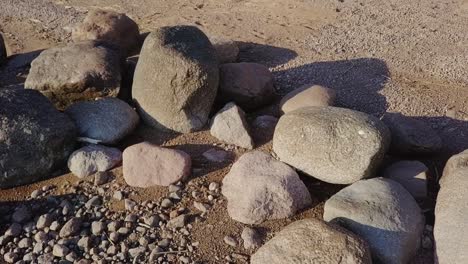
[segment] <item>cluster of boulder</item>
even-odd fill
[[[233,42],[212,43],[202,31],[192,26],[161,27],[146,36],[135,69],[131,87],[122,86],[128,63],[127,57],[137,53],[141,42],[138,27],[128,16],[108,11],[93,11],[73,32],[74,43],[45,50],[33,62],[23,90],[2,89],[0,95],[0,188],[7,188],[43,179],[67,161],[69,169],[80,178],[106,171],[122,164],[124,181],[131,187],[169,186],[188,179],[191,173],[191,158],[186,152],[145,142],[130,146],[122,152],[114,146],[134,131],[140,121],[154,128],[182,133],[201,130],[209,123],[211,135],[223,142],[247,149],[254,149],[255,145],[244,111],[251,111],[270,104],[275,96],[274,79],[267,67],[254,63],[235,63],[238,49]],[[425,222],[419,203],[427,197],[427,167],[419,161],[405,160],[397,162],[379,172],[386,154],[415,156],[437,152],[442,146],[441,138],[424,122],[395,113],[388,113],[382,119],[360,112],[335,106],[336,91],[318,85],[305,85],[284,96],[279,105],[283,114],[278,120],[271,116],[259,116],[254,123],[258,127],[276,126],[273,137],[273,149],[276,157],[260,151],[251,151],[244,154],[235,162],[223,180],[222,193],[228,201],[227,210],[231,218],[247,225],[259,224],[265,221],[290,217],[312,205],[311,194],[297,173],[329,183],[348,185],[325,202],[323,220],[307,219],[291,223],[252,255],[251,263],[311,263],[366,263],[408,263],[420,249]],[[435,252],[439,263],[463,263],[468,258],[461,250],[468,243],[455,232],[467,232],[466,218],[458,209],[463,203],[468,154],[463,153],[452,158],[445,169],[436,210],[435,237]],[[210,119],[215,102],[225,105]],[[211,152],[205,156],[216,160],[222,153]],[[123,94],[133,99],[125,103]],[[0,46],[0,64],[3,55]],[[84,146],[76,150],[79,142]]]

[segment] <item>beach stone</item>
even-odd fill
[[[12,223],[9,228],[5,231],[4,236],[7,237],[16,237],[20,235],[22,231],[22,228],[20,224],[16,223]]]
[[[19,258],[18,254],[17,254],[13,252],[9,252],[5,253],[3,257],[6,262],[9,263],[15,263]]]
[[[307,107],[324,107],[333,105],[336,97],[336,93],[334,90],[318,85],[313,85],[307,84],[290,92],[283,97],[280,102],[280,107],[283,113],[287,113],[300,108]]]
[[[425,223],[424,217],[417,203],[408,191],[398,183],[392,180],[383,178],[376,178],[372,179],[359,181],[343,189],[325,202],[323,219],[329,222],[336,223],[354,233],[367,241],[371,249],[373,259],[380,263],[407,263],[415,256],[418,251]]]
[[[251,264],[272,264],[295,263],[336,263],[371,264],[372,261],[369,247],[365,241],[345,229],[327,223],[321,220],[313,218],[309,218],[294,222],[284,228],[269,241],[255,252],[251,258]]]
[[[382,121],[387,125],[391,132],[391,140],[390,151],[397,154],[409,155],[412,154],[430,154],[439,151],[442,147],[442,140],[435,130],[433,130],[431,126],[423,121],[410,117],[405,116],[399,113],[386,113],[383,118]]]
[[[463,152],[453,156],[446,163],[440,183],[440,189],[437,198],[435,210],[434,239],[434,255],[435,263],[445,264],[446,263],[468,263],[468,253],[465,248],[468,248],[468,216],[466,213],[468,209],[468,149]]]
[[[236,42],[231,40],[224,39],[219,37],[211,37],[210,40],[216,52],[218,59],[221,64],[228,63],[232,63],[237,61],[238,56],[239,52],[239,48]]]
[[[176,228],[181,228],[185,226],[185,225],[188,220],[188,216],[186,214],[182,214],[172,219],[167,222],[167,227],[171,229]]]
[[[52,214],[46,213],[48,214],[44,214],[39,217],[36,223],[36,228],[39,230],[43,229],[47,227],[50,227],[51,223],[55,220],[55,218]]]
[[[226,244],[232,247],[237,247],[238,243],[236,239],[232,236],[225,236],[223,240]]]
[[[52,172],[65,163],[68,157],[74,149],[75,143],[76,129],[72,121],[65,115],[56,110],[49,100],[37,91],[21,89],[0,89],[0,188],[8,188],[37,181],[49,176]]]
[[[79,132],[79,136],[82,137],[94,139],[103,144],[116,144],[134,131],[139,121],[139,117],[135,110],[122,100],[115,98],[104,98],[94,101],[78,102],[66,109],[66,113],[74,121]]]
[[[51,100],[59,109],[63,109],[74,102],[108,96],[116,97],[119,92],[121,74],[119,52],[111,45],[98,41],[89,41],[77,43],[69,44],[65,46],[52,48],[43,51],[31,64],[31,68],[25,82],[25,88],[37,90],[41,92]]]
[[[54,256],[58,257],[62,257],[66,256],[69,252],[69,250],[66,246],[58,244],[57,244],[53,246],[53,252],[52,252]]]
[[[0,66],[6,63],[7,59],[7,57],[6,46],[2,35],[0,32]]]
[[[359,180],[373,176],[382,161],[390,143],[390,133],[387,127],[378,119],[361,112],[342,108],[330,107],[309,107],[295,110],[284,115],[280,118],[275,130],[273,140],[273,149],[280,160],[317,179],[334,184],[350,184]]]
[[[202,156],[208,160],[214,162],[218,163],[226,161],[229,157],[230,156],[229,152],[226,151],[221,149],[212,148],[203,153]]]
[[[109,170],[119,165],[122,161],[122,153],[119,149],[115,148],[108,147],[100,145],[88,145],[72,153],[69,158],[68,163],[68,167],[73,174],[80,178],[84,178],[97,172],[104,172]]]
[[[192,26],[173,26],[171,27],[161,27],[148,35],[144,43],[135,72],[132,90],[133,97],[141,117],[145,123],[154,127],[166,129],[184,133],[200,130],[206,123],[216,96],[219,76],[218,63],[215,50],[205,34],[197,28]]]
[[[249,111],[267,105],[273,100],[275,92],[274,87],[273,76],[267,67],[256,63],[228,63],[220,66],[220,84],[218,93],[220,102],[227,103],[233,101],[243,109]]]
[[[61,238],[65,238],[77,234],[81,229],[82,220],[81,219],[77,217],[73,217],[64,224],[59,233],[59,235]]]
[[[212,122],[210,131],[211,135],[224,142],[248,149],[253,149],[254,143],[249,133],[249,130],[247,122],[245,118],[245,113],[237,106],[233,103],[229,103],[219,111],[214,117]]]
[[[227,198],[228,204],[227,208],[230,217],[235,220],[247,224],[258,224],[266,220],[286,218],[293,215],[298,211],[312,204],[311,197],[306,187],[294,170],[285,164],[276,160],[269,155],[259,151],[253,151],[242,155],[233,165],[228,173],[223,180],[222,194]]]
[[[144,142],[130,146],[123,151],[123,175],[125,180],[128,185],[135,187],[166,186],[186,179],[191,174],[191,159],[189,155],[182,151],[178,150],[159,147],[148,142]]]
[[[259,128],[274,128],[276,125],[278,121],[278,118],[268,115],[263,115],[255,118],[255,119],[253,122],[253,126]]]
[[[80,42],[86,40],[103,40],[118,45],[121,49],[122,55],[126,56],[129,54],[138,50],[140,39],[140,35],[138,25],[130,18],[124,14],[108,10],[96,9],[98,10],[90,10],[84,20],[72,29],[72,40],[75,42]]]
[[[241,234],[241,237],[243,241],[243,245],[245,249],[252,249],[256,248],[261,245],[261,238],[259,233],[256,229],[249,227],[244,227],[244,228]]]
[[[428,169],[424,163],[417,161],[411,161],[404,160],[395,163],[386,168],[383,173],[384,177],[391,179],[399,183],[417,200],[421,200],[427,198],[427,175]]]

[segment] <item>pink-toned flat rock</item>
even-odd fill
[[[160,147],[147,142],[143,142],[131,146],[125,149],[123,153],[123,176],[128,185],[135,187],[142,187],[144,188],[158,185],[159,186],[166,186],[185,179],[190,175],[191,167],[191,158],[187,153],[177,150],[169,149]]]
[[[283,97],[280,103],[281,109],[284,113],[290,112],[299,108],[315,106],[322,107],[329,106],[333,105],[336,97],[336,93],[334,90],[318,85],[305,85],[301,87],[292,91]]]

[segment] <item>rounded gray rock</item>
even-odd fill
[[[383,178],[376,178],[372,179],[359,181],[343,189],[326,201],[324,208],[324,220],[330,222],[336,223],[352,232],[367,241],[371,249],[373,259],[383,263],[395,264],[408,263],[416,254],[419,248],[422,235],[425,223],[424,217],[417,203],[408,191],[398,183],[392,180]]]
[[[122,153],[119,149],[98,145],[88,145],[72,153],[69,158],[68,163],[68,167],[73,174],[81,178],[91,175],[97,172],[104,172],[109,170],[120,164],[122,161]]]
[[[383,173],[384,177],[391,179],[401,184],[404,188],[408,190],[413,197],[418,200],[424,200],[427,196],[427,174],[428,170],[427,166],[423,163],[418,161],[410,161],[404,160],[395,163],[386,168]]]
[[[99,41],[87,41],[60,47],[51,48],[43,51],[37,58],[32,61],[30,71],[25,82],[25,88],[38,90],[48,97],[57,107],[61,109],[65,108],[75,101],[88,100],[98,97],[111,96],[116,97],[119,93],[121,77],[120,72],[120,56],[118,51],[113,47],[106,43]]]
[[[309,218],[295,222],[287,226],[278,233],[255,253],[251,258],[251,264],[283,264],[287,263],[294,264],[307,263],[314,264],[329,263],[370,264],[372,263],[370,251],[369,247],[365,241],[348,231],[341,228],[318,219]]]
[[[148,35],[143,45],[134,76],[132,94],[138,110],[144,122],[154,127],[166,129],[184,133],[199,130],[205,125],[216,95],[219,76],[218,63],[215,50],[205,34],[197,28],[192,26],[161,27]]]
[[[348,184],[373,176],[384,157],[390,143],[390,133],[387,127],[378,119],[361,112],[337,107],[308,107],[289,112],[281,117],[275,129],[273,141],[273,149],[280,159],[282,161],[313,177],[326,182],[336,184]]]
[[[37,91],[22,89],[0,89],[0,188],[7,188],[33,182],[48,176],[56,169],[64,164],[74,149],[75,143],[76,129],[72,121],[64,114],[57,111],[47,98]]]
[[[228,173],[223,180],[222,194],[227,198],[228,204],[227,208],[230,217],[235,220],[247,224],[257,224],[266,220],[286,218],[292,216],[299,210],[303,209],[312,203],[311,197],[306,187],[294,170],[285,164],[260,151],[252,151],[241,156],[233,165]]]
[[[79,132],[79,136],[96,140],[101,143],[106,144],[115,144],[134,131],[139,121],[139,117],[135,110],[122,100],[115,98],[104,98],[94,101],[78,102],[67,108],[65,112],[74,121]]]

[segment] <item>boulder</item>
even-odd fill
[[[233,101],[243,109],[248,111],[256,109],[271,103],[275,95],[273,76],[267,67],[256,63],[228,63],[220,66],[219,100],[224,103]]]
[[[415,256],[420,246],[421,238],[425,223],[424,217],[417,203],[408,191],[398,183],[392,180],[383,178],[376,178],[372,179],[359,181],[343,189],[325,202],[323,220],[336,223],[349,230],[367,241],[371,249],[373,259],[377,262],[382,263],[396,264],[407,263]]]
[[[0,188],[7,188],[37,181],[49,176],[55,170],[66,163],[67,158],[74,151],[76,133],[76,129],[72,121],[69,117],[55,109],[49,100],[37,91],[20,89],[0,89]]]
[[[266,220],[286,218],[292,216],[298,211],[312,204],[311,197],[306,187],[294,170],[285,164],[276,160],[269,155],[259,151],[252,151],[241,156],[233,165],[228,173],[223,180],[222,194],[227,198],[228,204],[227,209],[231,218],[237,221],[247,224],[258,224]]]
[[[275,117],[270,115],[262,115],[257,117],[256,117],[254,121],[253,122],[253,126],[260,129],[271,128],[275,128],[276,125],[278,121],[278,118]]]
[[[90,138],[96,140],[101,143],[108,144],[115,144],[134,131],[139,121],[139,117],[135,110],[122,100],[115,98],[104,98],[94,101],[85,101],[76,103],[67,108],[65,112],[75,123],[78,129],[80,137]]]
[[[422,200],[426,198],[427,194],[427,175],[428,169],[424,163],[417,161],[408,161],[404,160],[395,163],[385,169],[383,175],[387,178],[391,179],[401,184],[404,188],[408,190],[413,197],[417,200]]]
[[[122,154],[119,149],[98,145],[89,145],[75,151],[71,154],[68,160],[68,167],[73,174],[81,178],[91,175],[97,172],[102,172],[107,171],[115,167],[121,163],[122,159]]]
[[[382,121],[387,125],[391,132],[391,140],[390,151],[396,154],[404,155],[421,154],[430,154],[439,151],[442,147],[442,141],[439,135],[425,122],[414,118],[405,116],[399,113],[386,113],[383,118]]]
[[[7,57],[6,46],[2,35],[0,32],[0,66],[5,63],[6,63]]]
[[[214,48],[204,33],[197,28],[192,26],[161,27],[148,35],[144,43],[135,71],[132,92],[133,97],[140,115],[145,123],[154,127],[166,129],[184,133],[200,130],[206,123],[217,92],[219,75],[218,64]]]
[[[121,78],[119,52],[113,47],[98,41],[88,41],[60,47],[52,48],[43,51],[37,58],[32,61],[30,71],[25,82],[25,87],[31,89],[40,91],[50,99],[58,108],[62,109],[76,101],[93,99],[97,97],[112,96],[118,96]]]
[[[109,42],[119,46],[123,55],[125,56],[137,50],[140,42],[140,35],[138,25],[130,18],[124,14],[108,10],[97,9],[99,10],[90,10],[83,22],[77,25],[72,31],[72,38],[74,42],[79,42],[87,40],[101,40]]]
[[[253,149],[254,143],[250,135],[247,122],[245,118],[245,113],[237,106],[233,103],[229,103],[217,113],[213,119],[210,131],[211,135],[224,142],[248,149]]]
[[[208,160],[214,162],[219,163],[227,161],[230,157],[230,153],[222,149],[219,149],[213,148],[206,151],[202,154],[203,157]]]
[[[135,187],[168,186],[179,181],[185,180],[191,174],[191,159],[189,155],[181,151],[159,147],[147,142],[143,142],[131,146],[125,149],[123,153],[123,176],[128,185]]]
[[[468,150],[465,151],[452,157],[447,161],[440,184],[440,189],[437,198],[435,210],[434,238],[435,244],[435,250],[434,255],[435,263],[446,264],[455,264],[468,263],[468,253],[466,249],[468,248],[468,216],[467,212],[468,208]]]
[[[310,218],[294,222],[285,227],[255,253],[251,258],[251,264],[283,264],[288,263],[292,264],[309,263],[329,263],[370,264],[372,263],[370,251],[369,247],[365,241],[348,231],[335,225],[330,224],[318,219]]]
[[[349,184],[364,178],[372,177],[382,160],[390,142],[390,134],[387,127],[378,119],[361,112],[347,109],[332,107],[308,107],[289,112],[281,117],[275,129],[273,140],[273,149],[281,160],[313,177],[326,182],[336,184]]]
[[[307,84],[296,89],[290,92],[284,96],[280,102],[280,107],[282,112],[286,113],[300,108],[313,106],[320,107],[324,107],[333,105],[336,97],[336,93],[334,90],[318,85],[313,85]]]
[[[239,48],[236,42],[234,41],[221,38],[217,37],[212,37],[214,38],[210,38],[211,43],[212,43],[214,48],[215,48],[218,59],[221,64],[228,63],[232,63],[237,61],[238,56],[239,52]]]

